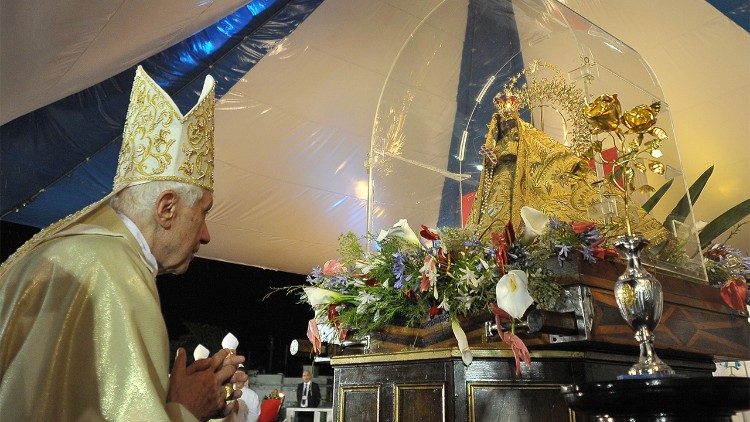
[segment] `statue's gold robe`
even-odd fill
[[[75,224],[49,236],[28,251],[23,248],[0,269],[0,419],[11,421],[81,421],[98,420],[139,421],[196,420],[182,405],[166,402],[168,387],[169,344],[154,277],[136,240],[109,206],[101,205]]]
[[[517,231],[521,229],[520,209],[525,205],[566,222],[595,222],[604,227],[603,218],[594,218],[589,215],[589,207],[600,199],[602,192],[592,186],[596,179],[594,172],[587,168],[574,175],[570,171],[581,161],[565,147],[540,130],[518,118],[502,121],[498,113],[491,119],[484,147],[496,162],[485,156],[480,182],[467,223],[474,225],[483,238],[489,238],[492,232],[502,232],[509,220]],[[659,222],[652,218],[641,208],[635,205],[631,216],[634,232],[638,232],[654,243],[659,243],[667,239],[668,233]],[[620,231],[608,235],[625,234],[622,214],[617,222]],[[612,188],[604,187],[604,192],[617,195]]]

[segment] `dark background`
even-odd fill
[[[299,303],[299,295],[290,295],[283,291],[278,291],[265,298],[275,288],[298,285],[305,283],[305,275],[263,269],[211,260],[196,258],[184,275],[162,275],[157,278],[162,310],[166,323],[173,357],[177,347],[186,347],[191,361],[193,348],[200,342],[213,353],[219,349],[221,340],[227,332],[233,333],[239,340],[238,353],[247,356],[246,367],[266,373],[283,373],[288,376],[301,377],[302,365],[310,365],[313,359],[309,356],[290,356],[288,350],[291,340],[306,338],[307,321],[314,315],[308,305]],[[0,226],[0,263],[40,229],[1,221]],[[323,365],[320,369],[323,374],[331,370]]]

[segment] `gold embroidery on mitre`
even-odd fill
[[[184,117],[168,94],[155,83],[139,65],[137,70],[131,95],[114,184],[114,191],[132,184],[160,180],[170,180],[194,184],[209,190],[213,190],[214,93],[215,85],[213,78],[207,76],[199,101]]]

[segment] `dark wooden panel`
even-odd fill
[[[433,422],[446,421],[445,390],[445,384],[397,384],[395,387],[395,412],[397,422],[411,422],[428,421]]]
[[[360,385],[356,386],[346,386],[339,389],[339,401],[341,405],[339,410],[338,421],[344,421],[378,422],[379,418],[379,409],[380,397],[378,385]]]
[[[468,383],[468,422],[497,421],[522,422],[551,421],[575,421],[560,393],[560,386],[556,384],[550,385],[537,384],[524,386],[517,383],[510,384],[481,382],[483,383]]]
[[[654,344],[657,349],[668,349],[697,354],[705,354],[708,350],[713,356],[726,357],[743,357],[750,356],[750,332],[745,318],[700,309],[681,306],[665,301],[661,320],[655,331],[655,340]],[[591,340],[611,344],[634,345],[633,331],[623,322],[613,294],[609,290],[592,289],[592,296],[594,300],[594,323]]]
[[[562,385],[610,380],[625,372],[638,356],[634,353],[625,355],[608,352],[558,351],[534,351],[530,369],[524,365],[520,377],[515,376],[513,355],[506,351],[476,348],[474,362],[466,368],[458,355],[451,350],[435,351],[426,350],[391,354],[334,357],[331,362],[334,367],[334,387],[337,392],[334,399],[334,408],[338,421],[414,422],[469,421],[589,421],[585,416],[572,417],[558,388]],[[694,360],[668,360],[669,364],[681,374],[710,377],[714,367],[712,361]]]

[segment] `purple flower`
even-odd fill
[[[583,246],[581,250],[582,253],[584,258],[587,262],[594,263],[597,261],[591,248],[587,246]]]
[[[318,278],[322,277],[322,268],[319,266],[315,266],[317,267],[314,267],[311,273],[307,276],[306,281],[311,284],[315,284],[314,283]]]
[[[404,273],[405,267],[404,258],[401,252],[397,252],[393,254],[394,261],[392,267],[392,271],[395,277],[394,288],[402,288],[404,280]]]
[[[464,244],[465,247],[470,248],[476,249],[481,248],[484,246],[480,240],[475,236],[474,236],[470,239],[465,241]]]
[[[554,247],[558,249],[559,249],[558,254],[558,259],[560,267],[562,267],[564,262],[568,257],[568,255],[570,252],[572,248],[568,245],[559,244]]]
[[[599,241],[603,238],[598,228],[595,227],[588,230],[581,234],[581,238],[583,242],[590,245]]]
[[[328,280],[328,287],[332,289],[340,288],[344,288],[348,285],[348,281],[347,277],[341,275],[337,275],[332,277]]]
[[[554,230],[558,230],[562,228],[563,228],[563,224],[560,221],[560,220],[553,216],[554,217],[550,217],[549,224],[551,229]]]

